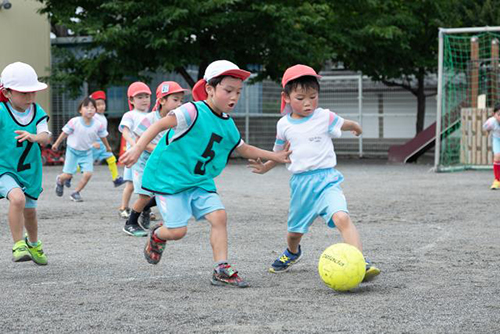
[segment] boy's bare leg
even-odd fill
[[[337,227],[345,243],[352,245],[359,249],[362,253],[362,245],[359,234],[355,226],[351,220],[349,215],[346,212],[340,211],[334,214],[332,218],[336,227]]]
[[[212,247],[214,260],[216,262],[227,261],[228,253],[227,226],[227,215],[225,210],[216,210],[206,215],[205,218],[209,221],[211,225],[210,238],[210,242]]]
[[[24,222],[24,218],[23,214],[26,201],[25,196],[23,192],[20,188],[14,188],[8,193],[7,197],[9,201],[9,207],[8,216],[9,224],[12,236],[14,243],[18,241],[23,239]]]
[[[84,189],[84,188],[92,176],[92,172],[85,172],[84,171],[83,176],[75,189],[75,192],[79,192]]]
[[[125,209],[129,207],[129,203],[134,190],[133,185],[134,184],[130,181],[127,181],[124,189],[122,195],[122,200],[120,210],[121,210]]]
[[[25,226],[28,236],[28,240],[32,243],[36,243],[38,240],[38,226],[36,210],[35,208],[26,208],[25,210],[24,208]]]
[[[299,250],[299,246],[301,239],[303,235],[302,233],[288,232],[287,235],[287,243],[289,251],[290,251],[295,254],[297,254]]]

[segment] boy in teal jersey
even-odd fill
[[[45,89],[47,85],[38,81],[37,74],[31,66],[20,62],[9,64],[2,72],[0,80],[0,153],[0,198],[6,197],[9,201],[8,219],[14,244],[12,261],[19,262],[32,260],[39,265],[47,265],[47,258],[42,249],[42,243],[38,239],[38,225],[36,212],[37,200],[42,190],[42,169],[40,145],[46,146],[50,140],[50,134],[47,123],[48,117],[44,110],[35,102],[36,92]],[[27,236],[22,232],[26,228]]]
[[[241,156],[267,159],[278,162],[288,162],[289,151],[273,152],[262,150],[244,143],[234,122],[228,115],[235,107],[240,96],[243,82],[250,74],[229,61],[221,60],[212,63],[207,67],[204,77],[193,88],[194,103],[186,103],[149,127],[134,146],[122,156],[121,161],[127,165],[134,164],[148,144],[159,132],[170,129],[160,141],[148,160],[143,175],[142,188],[155,193],[158,206],[164,222],[152,230],[145,247],[144,254],[149,263],[156,264],[160,261],[166,242],[181,239],[186,235],[188,220],[193,216],[198,220],[205,218],[211,225],[210,239],[215,263],[211,281],[212,285],[247,287],[248,283],[228,264],[227,237],[227,216],[223,205],[217,193],[213,179],[222,172],[233,150],[237,151]]]

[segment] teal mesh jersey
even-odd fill
[[[216,192],[215,184],[213,179],[221,173],[225,166],[232,151],[237,147],[241,140],[240,134],[232,118],[226,115],[222,116],[216,114],[203,100],[192,103],[186,103],[174,112],[179,113],[188,113],[196,115],[187,131],[181,134],[172,136],[171,131],[167,132],[160,141],[150,157],[144,171],[142,187],[146,190],[162,194],[175,194],[191,188],[198,187],[210,192]]]
[[[39,144],[26,141],[20,143],[14,138],[18,135],[13,132],[19,130],[23,130],[33,134],[37,133],[36,125],[48,117],[45,112],[39,105],[35,104],[33,118],[28,124],[22,125],[15,119],[13,112],[6,103],[0,103],[0,175],[8,174],[12,176],[23,189],[27,197],[37,200],[42,190],[42,173],[41,150]]]

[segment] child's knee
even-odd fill
[[[180,228],[168,229],[169,236],[171,240],[177,240],[181,239],[186,235],[187,231],[187,227],[182,227]]]
[[[15,207],[18,208],[24,208],[26,203],[26,199],[24,194],[22,190],[19,188],[15,188],[10,191],[8,195],[8,199],[10,203],[10,205]]]
[[[227,214],[225,210],[216,210],[206,215],[206,219],[210,221],[213,227],[225,227],[227,223]]]
[[[351,223],[350,217],[346,212],[340,211],[338,212],[336,212],[332,217],[332,219],[336,227],[340,230],[347,228]]]

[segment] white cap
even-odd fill
[[[0,78],[0,85],[4,88],[8,88],[20,92],[33,92],[43,90],[47,88],[47,85],[38,81],[38,77],[34,69],[30,65],[20,62],[16,62],[6,66],[2,72]]]
[[[245,80],[250,76],[250,72],[241,69],[235,64],[229,61],[225,60],[220,60],[212,62],[205,70],[204,78],[207,82],[213,78],[223,75],[227,75],[236,77]]]

